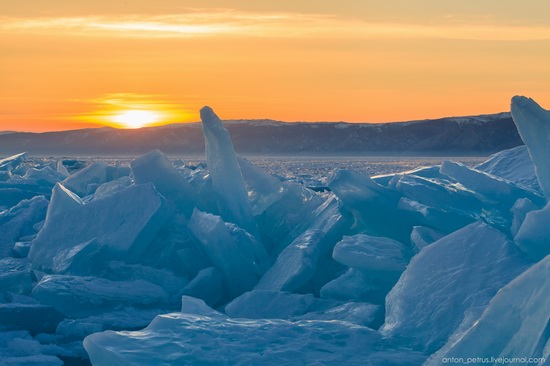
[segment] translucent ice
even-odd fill
[[[190,214],[193,208],[196,204],[197,196],[197,192],[171,163],[166,155],[159,150],[154,150],[132,161],[131,165],[134,178],[137,184],[152,182],[157,190],[166,198],[174,201],[181,206],[184,211]]]
[[[231,223],[226,223],[218,216],[205,213],[195,209],[188,225],[200,244],[200,248],[214,266],[224,274],[226,286],[231,299],[252,288],[257,282],[264,271],[263,267],[267,260],[267,255],[262,245],[249,233]]]
[[[550,199],[550,164],[547,163],[550,156],[550,113],[542,108],[532,99],[521,96],[516,96],[512,98],[511,107],[512,116],[521,137],[527,146],[530,155],[535,166],[535,170],[538,180],[547,200]]]
[[[407,249],[401,243],[391,239],[382,237],[375,237],[362,234],[358,234],[350,237],[346,237],[335,246],[333,252],[333,258],[338,262],[349,267],[369,271],[393,271],[402,272],[405,268],[411,255]]]
[[[25,151],[24,153],[20,153],[12,156],[1,159],[0,160],[0,170],[12,171],[10,170],[12,170],[27,159],[28,155]]]
[[[474,223],[422,249],[413,259],[395,286],[386,298],[386,319],[382,334],[395,337],[426,351],[434,351],[441,347],[463,321],[465,311],[471,308],[487,305],[490,299],[506,284],[525,269],[530,263],[502,233],[482,223]]]
[[[535,260],[539,260],[550,254],[550,202],[541,210],[536,210],[528,212],[517,234],[514,238],[520,249],[526,253]]]
[[[257,226],[255,222],[244,181],[230,135],[219,118],[210,107],[205,107],[200,110],[206,147],[206,156],[208,169],[211,176],[213,189],[218,196],[221,204],[220,211],[224,221],[233,223],[249,232],[257,238],[260,238]]]
[[[548,329],[550,322],[549,302],[550,286],[550,256],[548,256],[526,271],[500,290],[490,302],[479,320],[469,329],[464,334],[456,334],[450,342],[431,358],[427,365],[442,365],[444,358],[474,357],[510,359],[520,357],[544,358],[549,359],[550,351],[545,345],[549,343],[550,336]]]
[[[231,319],[191,299],[189,306],[185,306],[186,298],[184,298],[184,310],[192,312],[175,313],[158,316],[147,328],[138,332],[114,332],[110,331],[94,334],[85,338],[84,345],[89,354],[92,364],[106,366],[125,364],[171,365],[186,364],[220,364],[227,360],[227,364],[253,365],[308,364],[352,364],[379,365],[383,363],[392,365],[421,364],[425,356],[411,351],[394,349],[374,331],[365,327],[341,321],[321,321],[311,320],[294,322],[274,319],[267,320]]]
[[[529,154],[527,146],[523,145],[511,149],[502,151],[490,156],[488,160],[476,167],[477,170],[483,171],[492,175],[504,178],[519,185],[530,189],[537,192],[541,191],[535,172],[534,165]]]
[[[51,217],[39,233],[33,243],[29,256],[35,268],[51,271],[54,266],[53,259],[62,252],[94,239],[104,250],[102,255],[111,259],[123,259],[130,262],[138,260],[164,223],[165,218],[169,213],[162,198],[150,183],[130,187],[108,197],[104,199],[93,201],[84,205],[80,205]],[[95,263],[91,260],[89,264]]]
[[[142,306],[155,307],[168,301],[168,294],[159,286],[143,280],[129,281],[112,281],[96,277],[86,276],[45,275],[33,290],[32,295],[43,304],[50,305],[64,315],[74,317],[84,316],[117,308],[123,306]]]
[[[295,291],[306,285],[315,275],[320,262],[324,255],[330,253],[333,247],[342,237],[344,232],[351,224],[349,217],[342,213],[337,199],[332,195],[328,200],[313,213],[316,219],[313,225],[291,243],[288,247],[283,250],[272,267],[263,276],[255,289],[260,290],[283,291]]]

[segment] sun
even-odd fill
[[[118,114],[113,117],[113,121],[122,126],[126,128],[136,129],[150,125],[155,123],[159,121],[160,117],[157,113],[151,111],[143,110],[128,110]]]

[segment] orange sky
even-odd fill
[[[59,0],[27,0],[0,4],[0,130],[41,131],[84,128],[116,123],[116,116],[129,110],[146,110],[155,113],[159,123],[197,121],[199,108],[210,104],[222,118],[267,118],[290,121],[344,121],[381,122],[500,112],[508,109],[510,97],[517,94],[529,95],[543,105],[550,103],[550,0],[515,1],[509,0],[404,0],[376,1],[282,0],[272,3],[253,0],[228,1],[116,0],[79,1]]]

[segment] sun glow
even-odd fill
[[[116,115],[113,117],[113,121],[123,127],[128,128],[134,129],[143,127],[151,125],[159,121],[160,117],[157,113],[151,111],[143,110],[129,110]]]

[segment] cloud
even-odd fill
[[[145,15],[71,17],[49,18],[45,17],[29,18],[0,17],[0,30],[5,33],[42,33],[79,36],[150,38],[182,38],[223,36],[236,37],[310,38],[375,39],[448,39],[504,41],[550,40],[550,26],[514,26],[480,23],[460,23],[456,22],[430,25],[403,23],[383,23],[318,14],[285,13],[273,14],[243,12],[228,10],[204,11],[197,10],[179,14],[149,16]]]

